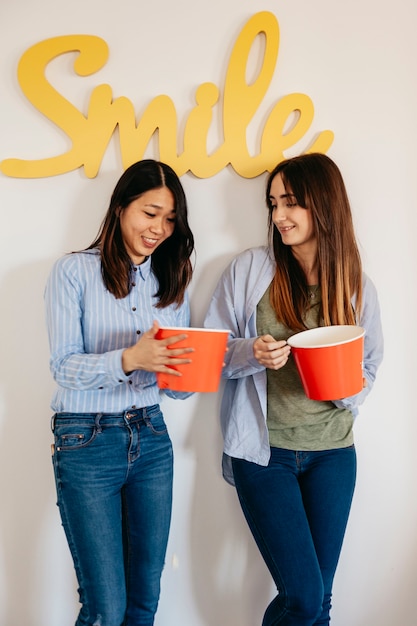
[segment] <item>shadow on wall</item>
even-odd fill
[[[251,626],[261,623],[264,611],[274,595],[272,580],[248,528],[239,504],[235,488],[225,482],[221,474],[222,440],[219,417],[222,392],[222,385],[218,393],[199,394],[187,438],[186,445],[195,460],[195,472],[190,505],[190,539],[191,581],[194,601],[203,626]],[[222,217],[218,227],[223,236],[230,238],[231,250],[224,254],[220,254],[202,268],[197,267],[198,280],[193,280],[191,301],[193,326],[201,326],[214,289],[221,274],[233,258],[247,247],[263,244],[267,239],[267,213],[264,207],[264,181],[262,177],[255,181],[237,180],[233,173],[226,171],[221,189]],[[211,225],[205,223],[203,236],[206,237]],[[196,244],[198,254],[198,236]]]
[[[192,493],[190,499],[190,530],[189,545],[192,593],[203,626],[251,626],[261,623],[264,611],[274,595],[272,580],[248,528],[239,504],[235,488],[225,482],[221,474],[221,462],[223,445],[219,417],[223,383],[218,393],[199,394],[193,412],[193,416],[185,444],[195,460],[195,470]],[[193,316],[193,325],[202,325],[205,312],[218,278],[235,254],[229,254],[218,257],[203,269],[194,285],[192,303],[194,313],[197,305],[199,309]]]
[[[2,374],[1,379],[4,415],[0,436],[0,491],[1,495],[0,536],[2,559],[0,569],[4,570],[3,600],[0,612],[0,622],[6,626],[41,625],[38,618],[43,600],[39,593],[40,579],[50,554],[43,553],[42,539],[49,512],[55,505],[55,490],[49,450],[52,439],[49,428],[50,402],[52,383],[48,368],[48,346],[43,311],[43,293],[45,281],[52,262],[45,261],[18,268],[6,276],[0,288],[0,297],[2,304],[2,322],[0,330],[0,340],[2,356]]]
[[[261,623],[264,610],[272,598],[272,580],[249,531],[240,508],[235,488],[227,484],[221,476],[222,443],[219,421],[219,408],[221,393],[201,395],[196,406],[196,414],[189,433],[187,447],[192,449],[197,463],[190,509],[190,547],[192,574],[193,596],[204,626],[251,626]]]

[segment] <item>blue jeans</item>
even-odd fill
[[[241,459],[232,459],[234,478],[241,506],[253,536],[277,587],[278,593],[266,610],[261,626],[309,626],[328,625],[333,581],[341,549],[350,510],[356,478],[356,451],[352,446],[347,448],[312,452],[298,452],[271,447],[271,458],[268,466],[264,467]]]
[[[165,559],[172,509],[173,458],[171,442],[159,405],[154,405],[120,414],[82,414],[60,413],[55,415],[52,421],[55,443],[53,458],[59,510],[77,575],[81,607],[75,626],[153,626],[160,593],[160,580]]]

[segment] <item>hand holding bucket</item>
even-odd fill
[[[349,325],[336,325],[332,326],[315,328],[298,333],[289,338],[287,342],[291,347],[291,352],[293,356],[307,397],[314,400],[336,400],[360,393],[363,387],[363,362],[365,329],[359,326]]]
[[[193,348],[193,352],[188,355],[192,363],[177,365],[172,368],[180,372],[182,376],[174,376],[166,373],[158,372],[156,375],[159,388],[187,392],[216,392],[219,386],[229,331],[225,330],[196,328],[160,327],[156,334],[156,339],[163,339],[183,333],[188,337],[171,345],[172,349],[184,347]]]

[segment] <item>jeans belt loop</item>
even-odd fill
[[[102,427],[100,423],[101,418],[103,414],[101,413],[97,413],[95,417],[95,429],[96,433],[101,433],[102,431]]]
[[[54,413],[51,418],[50,423],[50,427],[52,432],[54,432],[55,425],[56,413]]]

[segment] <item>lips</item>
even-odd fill
[[[279,226],[279,232],[284,234],[288,232],[294,228],[293,224],[292,226]]]
[[[145,246],[148,247],[153,247],[158,243],[158,239],[154,239],[146,237],[142,237],[142,240]]]

